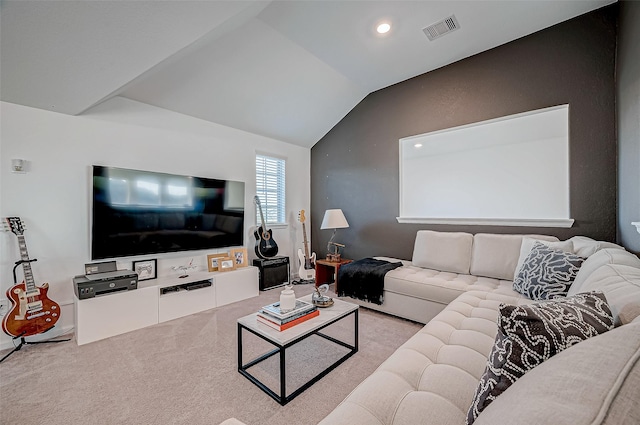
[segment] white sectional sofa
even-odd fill
[[[474,235],[467,233],[425,231],[418,231],[415,240],[413,257],[411,261],[385,257],[375,258],[393,262],[402,261],[404,266],[386,273],[384,284],[384,303],[379,305],[356,299],[348,299],[365,307],[422,323],[427,323],[462,293],[474,290],[479,290],[520,297],[524,297],[512,290],[512,282],[520,254],[522,239],[526,237],[549,241],[558,241],[557,237],[542,235],[505,235],[481,233]],[[582,237],[575,237],[575,242],[580,254],[588,254],[595,249],[595,244],[603,248],[622,248],[617,245],[605,242],[598,242]]]
[[[640,274],[640,259],[616,245],[578,236],[562,243],[553,237],[538,236],[534,238],[563,251],[571,251],[584,259],[565,297],[542,303],[514,291],[513,282],[523,258],[535,242],[520,235],[448,233],[418,231],[412,261],[405,261],[403,266],[387,273],[384,283],[384,303],[380,305],[365,303],[367,307],[426,323],[425,327],[406,342],[322,421],[321,425],[365,425],[466,424],[470,409],[488,378],[488,362],[513,354],[510,350],[517,345],[513,338],[502,353],[498,343],[508,327],[509,319],[504,313],[510,308],[519,315],[533,311],[554,323],[556,318],[545,309],[588,298],[599,300],[600,294],[582,294],[591,291],[601,291],[607,299],[604,306],[594,301],[603,315],[595,320],[611,329],[578,343],[570,337],[566,349],[546,359],[517,379],[480,412],[473,424],[640,424],[640,316]],[[569,310],[568,319],[589,319],[583,310]],[[526,324],[530,318],[525,315],[521,321]]]

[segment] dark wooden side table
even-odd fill
[[[345,264],[351,263],[354,260],[348,259],[343,259],[337,262],[329,261],[322,259],[315,261],[315,276],[316,286],[324,284],[329,284],[335,281],[335,286],[334,290],[337,294],[338,290],[338,275],[340,267]]]

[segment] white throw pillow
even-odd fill
[[[566,252],[573,253],[573,245],[571,241],[567,241],[551,242],[543,240],[526,237],[523,237],[520,250],[520,254],[513,278],[514,281],[519,273],[525,260],[529,255],[535,243],[538,242],[543,244],[552,249],[559,250]]]

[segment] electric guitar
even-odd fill
[[[19,217],[8,217],[3,220],[3,230],[10,231],[17,235],[25,280],[21,283],[15,285],[7,290],[6,295],[12,304],[11,310],[5,315],[2,324],[3,331],[13,337],[26,337],[42,333],[52,328],[60,318],[60,309],[59,305],[47,297],[49,285],[45,282],[41,287],[36,286],[32,272],[25,239],[23,233],[24,227],[22,221]]]
[[[261,226],[253,233],[256,239],[255,252],[258,257],[264,259],[276,256],[278,252],[278,247],[275,241],[272,237],[272,229],[267,230],[261,206],[260,200],[258,196],[254,196],[254,201],[259,209],[261,221]]]
[[[315,279],[315,267],[316,255],[315,251],[310,257],[309,254],[308,243],[306,234],[305,225],[305,211],[301,210],[298,218],[302,225],[304,242],[303,244],[304,248],[304,252],[303,254],[302,249],[298,249],[298,255],[300,263],[299,271],[299,275],[300,279],[306,280]]]

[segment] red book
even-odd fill
[[[264,317],[259,315],[257,316],[257,320],[262,323],[275,329],[279,331],[283,331],[308,320],[319,315],[320,311],[316,309],[315,311],[300,317],[294,320],[281,325],[271,321]]]

